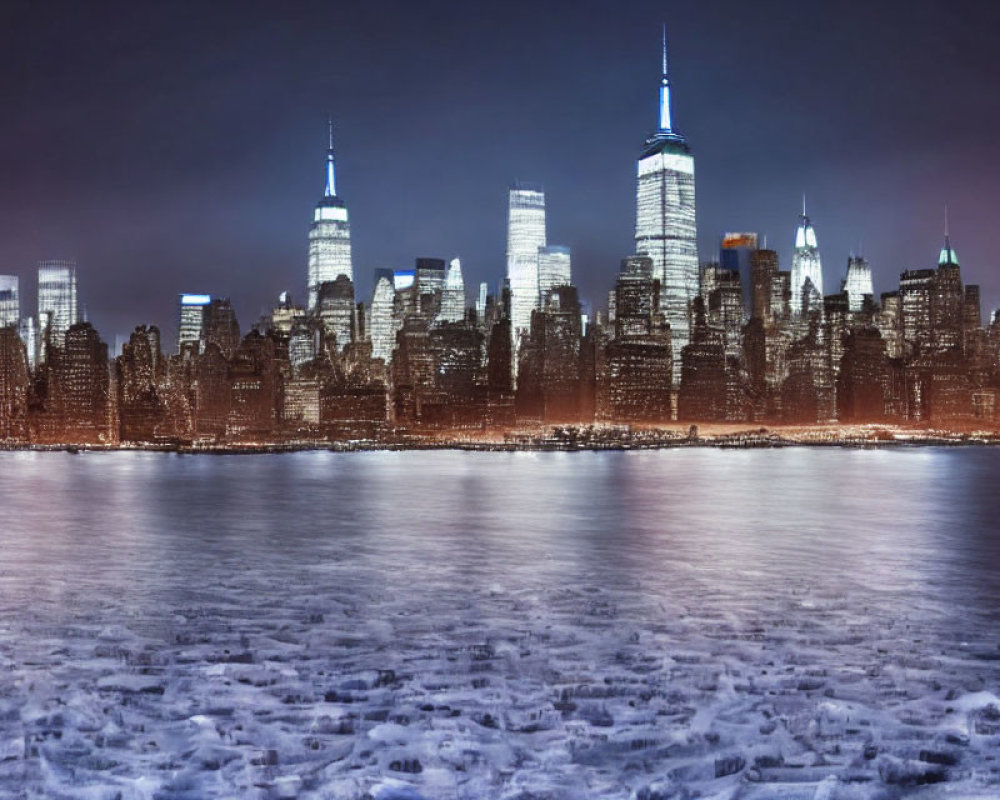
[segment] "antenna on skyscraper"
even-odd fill
[[[805,193],[803,193],[802,198],[802,216],[806,218],[806,198]]]
[[[945,226],[945,230],[944,230],[946,241],[950,239],[949,220],[949,209],[948,204],[946,201],[944,205]]]
[[[665,22],[662,25],[662,76],[665,81],[668,75],[668,59],[667,50],[666,27]]]
[[[326,197],[336,197],[335,173],[333,147],[333,129],[332,114],[328,116],[328,142],[327,165],[327,179],[324,193]]]

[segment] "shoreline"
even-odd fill
[[[810,447],[829,447],[853,449],[884,449],[938,447],[987,447],[1000,445],[1000,430],[954,431],[883,426],[867,426],[751,428],[715,425],[700,433],[697,429],[655,428],[556,426],[534,429],[522,429],[475,436],[466,432],[400,435],[374,439],[341,440],[305,439],[282,442],[189,443],[185,442],[69,443],[42,444],[32,443],[0,443],[0,452],[159,452],[183,455],[238,455],[271,454],[314,451],[355,452],[451,450],[473,452],[578,452],[652,450],[685,448],[748,449],[772,449]]]

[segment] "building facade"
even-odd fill
[[[20,324],[20,307],[19,280],[17,276],[7,275],[0,275],[0,328]]]
[[[525,184],[518,184],[510,188],[508,197],[507,252],[507,274],[511,295],[511,329],[516,363],[516,355],[520,338],[529,332],[532,312],[539,305],[538,262],[539,249],[546,246],[545,196],[542,187]]]
[[[53,261],[38,262],[38,319],[44,337],[47,327],[51,344],[60,348],[64,345],[66,332],[79,321],[76,266],[74,261]]]

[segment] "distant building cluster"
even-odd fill
[[[75,262],[39,262],[37,314],[23,317],[17,276],[0,275],[0,442],[15,444],[271,443],[389,437],[397,434],[500,429],[536,423],[744,422],[748,423],[913,422],[951,426],[994,425],[1000,417],[1000,314],[983,327],[978,286],[964,284],[947,229],[936,267],[902,272],[897,290],[875,297],[871,269],[861,254],[850,256],[839,292],[826,295],[817,234],[803,204],[789,270],[752,232],[722,235],[717,261],[698,263],[694,160],[688,141],[672,125],[665,41],[659,123],[637,160],[635,254],[623,259],[605,311],[586,315],[572,278],[570,248],[548,244],[544,189],[519,182],[508,191],[506,278],[497,293],[480,283],[471,306],[460,259],[416,258],[413,268],[377,270],[369,302],[356,299],[348,208],[337,193],[332,135],[326,159],[326,185],[309,230],[305,304],[296,304],[288,292],[244,335],[228,299],[193,293],[179,295],[178,340],[167,356],[156,326],[138,326],[113,360],[95,328],[80,315]]]

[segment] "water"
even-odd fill
[[[0,796],[88,797],[537,798],[722,797],[757,798],[1000,797],[1000,628],[1000,534],[998,530],[1000,449],[726,451],[695,449],[632,453],[316,453],[224,457],[129,453],[99,454],[7,453],[0,456]]]

